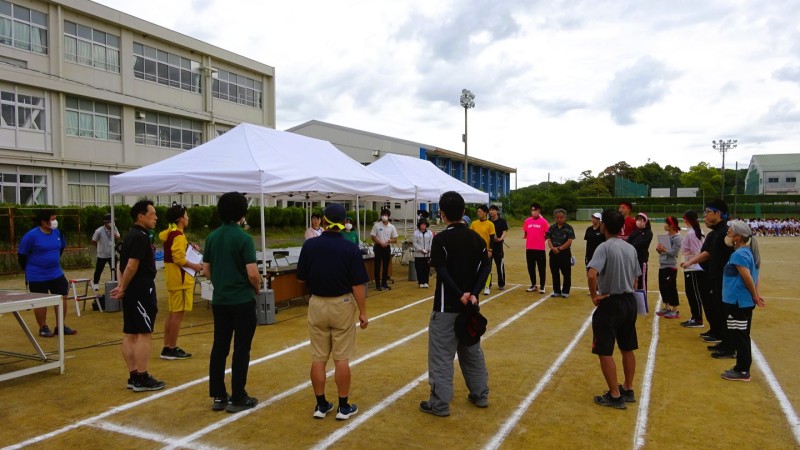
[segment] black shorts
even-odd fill
[[[156,316],[158,311],[157,304],[156,290],[155,287],[147,288],[137,288],[129,287],[122,300],[123,322],[123,333],[128,334],[148,334],[153,333]]]
[[[637,307],[634,294],[628,294],[614,295],[601,300],[593,315],[592,322],[593,337],[592,346],[592,353],[602,356],[609,356],[613,354],[615,341],[621,351],[630,351],[638,349],[638,340],[636,330]]]
[[[28,282],[28,286],[31,293],[45,293],[56,294],[64,296],[68,295],[69,287],[66,277],[63,274],[61,277],[45,281],[32,281]]]

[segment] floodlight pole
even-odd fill
[[[464,161],[464,182],[469,185],[468,172],[468,146],[467,123],[467,110],[475,106],[475,101],[474,103],[475,96],[469,89],[462,89],[462,93],[460,99],[460,105],[464,108],[465,116],[465,130],[462,139],[464,143],[465,152]]]
[[[720,198],[724,199],[725,177],[725,156],[727,152],[732,149],[737,147],[738,140],[730,140],[724,141],[721,139],[718,141],[712,141],[712,148],[719,151],[722,155],[722,182],[720,194]]]

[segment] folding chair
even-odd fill
[[[83,310],[85,310],[87,300],[95,300],[99,297],[93,294],[89,295],[91,280],[87,278],[82,278],[76,279],[69,280],[69,285],[72,292],[72,296],[75,302],[77,316],[81,316],[81,309],[78,308],[78,302],[83,300]],[[80,283],[84,283],[84,292],[82,295],[78,295],[77,286]],[[96,302],[100,311],[103,312],[102,306],[100,302]]]
[[[281,266],[280,265],[278,261],[281,259],[285,262],[287,266],[290,265],[288,257],[289,255],[289,251],[273,251],[273,258],[275,261],[276,268],[277,267]]]

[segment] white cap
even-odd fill
[[[602,218],[601,213],[597,212],[595,213],[593,213],[592,216],[594,218],[599,219],[601,220]]]

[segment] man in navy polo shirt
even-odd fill
[[[296,276],[299,281],[307,283],[311,296],[308,309],[308,324],[312,354],[311,381],[317,403],[312,417],[322,419],[335,406],[325,398],[326,365],[329,358],[333,356],[339,401],[336,420],[345,420],[357,413],[359,407],[348,402],[351,378],[349,360],[355,356],[356,319],[364,330],[368,324],[365,302],[367,275],[361,252],[339,233],[347,216],[344,207],[339,204],[330,204],[324,209],[323,224],[325,230],[318,238],[305,241],[299,257]]]

